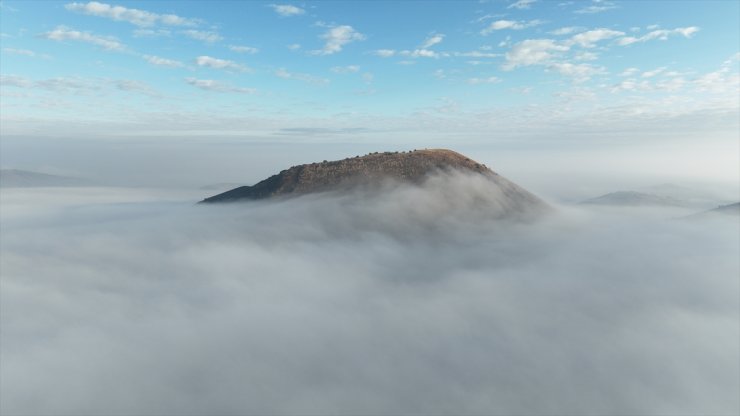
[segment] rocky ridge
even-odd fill
[[[419,184],[431,174],[438,172],[462,172],[482,175],[494,182],[504,194],[521,199],[544,205],[537,197],[499,175],[484,165],[456,152],[445,149],[425,149],[406,152],[377,152],[336,161],[326,161],[295,166],[280,172],[252,186],[242,186],[203,200],[204,203],[227,202],[262,199],[281,196],[296,195],[336,190],[364,184],[374,185],[387,179],[402,182]]]

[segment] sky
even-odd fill
[[[0,166],[84,178],[97,187],[3,188],[0,193],[0,326],[0,414],[148,415],[259,414],[737,415],[740,411],[738,345],[740,223],[737,217],[688,216],[700,208],[619,208],[577,204],[585,199],[620,190],[647,190],[668,182],[712,196],[710,204],[740,200],[740,1],[327,1],[281,3],[248,1],[144,2],[0,1]],[[444,147],[461,152],[542,198],[553,209],[531,221],[514,209],[515,195],[480,177],[440,172],[417,186],[387,183],[377,192],[329,192],[290,199],[218,206],[194,203],[219,191],[200,187],[221,183],[250,185],[292,165],[351,157],[369,152]]]
[[[236,138],[242,143],[354,143],[370,150],[440,146],[475,152],[482,146],[490,150],[572,151],[598,147],[598,152],[636,155],[668,146],[672,154],[701,155],[703,170],[715,179],[736,177],[740,98],[740,24],[740,3],[733,1],[517,1],[352,2],[336,1],[283,3],[227,1],[223,2],[2,2],[0,131],[7,147],[30,138],[125,140],[146,138],[160,144],[169,139],[195,138],[205,144]],[[19,165],[25,161],[6,157],[4,165]],[[688,162],[683,156],[670,169]]]

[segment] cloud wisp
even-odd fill
[[[116,21],[124,21],[140,27],[148,27],[157,24],[161,24],[171,26],[197,26],[199,22],[197,19],[186,18],[172,14],[159,14],[143,10],[125,7],[116,5],[114,6],[107,4],[93,1],[86,3],[70,3],[65,5],[66,9],[72,11],[94,16],[106,18]]]
[[[143,58],[148,62],[153,65],[166,67],[173,68],[180,68],[185,66],[183,62],[171,59],[161,57],[152,55],[144,55]]]
[[[89,32],[83,32],[72,29],[65,26],[57,26],[54,30],[40,34],[39,36],[46,39],[63,42],[69,40],[82,42],[92,44],[100,47],[106,50],[120,52],[126,50],[126,46],[117,39],[113,37],[106,37],[95,35]]]
[[[521,30],[539,25],[543,23],[541,20],[522,21],[502,20],[498,20],[491,23],[484,29],[479,32],[483,35],[487,35],[492,33],[495,31],[510,29],[511,30]]]
[[[197,66],[223,70],[241,72],[245,72],[250,69],[246,66],[230,60],[221,59],[203,55],[204,56],[199,56],[195,59],[195,63]]]
[[[627,36],[618,39],[617,43],[623,46],[654,40],[667,40],[669,37],[679,35],[686,38],[690,38],[699,31],[699,27],[694,26],[679,28],[671,29],[661,29],[652,31],[642,36],[638,37]]]
[[[329,79],[319,77],[305,73],[291,72],[284,68],[280,68],[274,72],[275,76],[284,79],[292,80],[296,80],[316,85],[325,85],[330,83]]]
[[[201,41],[208,43],[214,43],[223,40],[223,37],[219,34],[213,31],[208,31],[189,29],[191,30],[186,30],[180,33],[193,39]]]
[[[207,79],[199,79],[192,77],[185,78],[186,83],[202,90],[225,93],[230,93],[253,94],[257,92],[256,89],[252,88],[237,87],[225,82]]]

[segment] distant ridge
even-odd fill
[[[598,197],[582,201],[581,204],[592,205],[634,206],[669,206],[678,207],[686,205],[683,201],[672,197],[652,194],[632,191],[620,191],[616,192],[610,193]]]
[[[212,203],[242,201],[347,189],[357,185],[372,185],[381,183],[388,179],[406,183],[420,184],[432,174],[439,172],[460,172],[478,175],[491,181],[491,183],[506,201],[502,201],[508,206],[527,208],[543,208],[547,206],[542,200],[517,185],[494,172],[484,165],[456,152],[445,149],[427,149],[405,152],[377,152],[336,161],[326,161],[295,166],[280,172],[252,186],[242,186],[220,194],[204,199],[202,203]]]
[[[682,218],[689,219],[700,219],[713,217],[732,216],[740,217],[740,202],[729,204],[719,206],[713,209],[693,214]]]
[[[90,182],[83,179],[42,173],[15,169],[0,169],[0,187],[8,188],[17,187],[63,187],[86,186],[91,186]]]

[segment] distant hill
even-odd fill
[[[326,161],[295,166],[280,172],[252,186],[242,186],[206,199],[202,203],[213,203],[263,199],[284,196],[290,196],[329,191],[339,191],[359,186],[370,186],[382,184],[386,179],[404,183],[420,184],[432,174],[440,172],[463,172],[480,176],[490,181],[491,188],[487,191],[501,195],[503,206],[522,210],[546,208],[547,204],[534,195],[489,169],[484,165],[453,151],[444,149],[431,149],[406,152],[377,152],[366,155],[334,161]]]
[[[719,206],[713,209],[705,211],[690,215],[683,218],[690,219],[700,219],[713,217],[732,216],[736,217],[740,217],[740,202]]]
[[[83,179],[42,173],[15,169],[2,169],[0,172],[0,187],[8,188],[15,187],[62,187],[89,186],[92,184],[88,181]]]
[[[609,193],[598,197],[582,201],[581,204],[596,205],[627,206],[665,206],[678,207],[685,206],[685,202],[671,197],[632,191],[619,191],[617,192]]]
[[[707,212],[730,215],[740,215],[740,202],[736,202],[738,203],[729,204],[721,206]]]
[[[670,183],[655,185],[641,189],[639,191],[660,196],[673,198],[680,201],[687,206],[698,208],[707,208],[721,204],[726,204],[732,202],[732,199],[726,200],[727,195],[723,195],[705,187],[696,188],[683,186]]]

